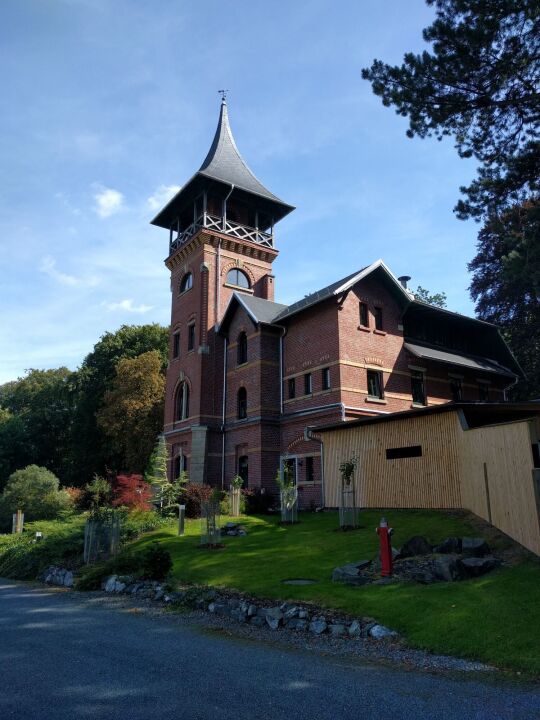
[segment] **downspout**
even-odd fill
[[[516,376],[513,382],[503,389],[503,397],[505,402],[507,402],[508,401],[507,392],[513,388],[519,381],[520,377]]]
[[[225,474],[225,430],[226,408],[226,398],[227,358],[228,340],[225,336],[224,341],[224,350],[223,373],[223,390],[222,413],[222,424],[221,428],[222,432],[222,457],[221,480],[221,486],[224,490]]]

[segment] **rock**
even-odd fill
[[[415,582],[423,584],[430,584],[436,581],[436,577],[434,573],[427,569],[422,569],[417,572],[413,572],[411,575],[411,579]]]
[[[74,583],[74,581],[73,572],[66,570],[63,581],[63,585],[66,587],[72,587]]]
[[[257,606],[253,604],[250,604],[247,609],[247,613],[248,617],[252,617],[256,615],[257,613]]]
[[[363,560],[356,563],[350,563],[343,566],[337,567],[333,570],[332,579],[333,582],[339,582],[351,585],[362,585],[368,582],[367,578],[360,574],[363,569],[370,565],[370,560]]]
[[[247,531],[242,529],[239,529],[237,533],[238,536],[245,536],[247,535]]]
[[[432,546],[428,542],[426,538],[422,536],[414,536],[405,543],[403,545],[400,552],[400,557],[405,558],[423,555],[431,554],[432,550]]]
[[[483,538],[462,538],[462,553],[468,556],[477,558],[489,555],[491,551],[489,547]]]
[[[464,576],[468,578],[472,578],[481,576],[493,570],[498,565],[496,560],[493,556],[478,557],[464,558],[458,561],[459,566],[462,571]]]
[[[379,623],[377,623],[373,621],[367,621],[364,626],[361,630],[361,636],[364,637],[369,637],[370,635],[371,629],[377,625]]]
[[[362,629],[361,624],[356,620],[351,623],[351,624],[348,628],[348,632],[349,636],[353,637],[357,637],[360,636]]]
[[[385,639],[391,637],[397,636],[397,633],[382,625],[376,624],[370,628],[369,632],[369,636],[377,640]]]
[[[265,614],[265,618],[266,622],[271,629],[277,630],[282,623],[284,616],[280,608],[267,608]]]
[[[343,624],[335,623],[337,624],[330,624],[328,628],[331,635],[335,637],[337,637],[342,636],[346,634],[346,626]]]
[[[299,631],[304,631],[308,628],[308,624],[307,620],[296,618],[291,618],[286,624],[286,628],[290,630]]]
[[[208,606],[208,612],[213,613],[215,613],[216,604],[215,602],[211,602]]]
[[[323,634],[327,629],[327,622],[323,619],[314,619],[309,625],[309,631],[317,635]]]
[[[450,537],[445,539],[442,543],[434,547],[433,550],[434,553],[447,554],[460,554],[462,551],[462,542],[461,538],[454,537]]]
[[[309,619],[309,613],[305,610],[299,610],[298,614],[298,618],[301,619]]]
[[[241,623],[244,623],[248,621],[248,617],[246,612],[239,608],[231,611],[230,616],[237,621]]]
[[[285,622],[298,616],[299,610],[296,606],[293,606],[284,611],[284,620]]]
[[[106,593],[107,592],[114,592],[115,590],[116,583],[117,579],[117,575],[112,575],[106,580],[102,586]]]
[[[230,608],[226,603],[222,602],[216,602],[212,604],[214,604],[214,608],[213,612],[216,614],[221,615],[228,615],[230,611]]]
[[[461,575],[457,561],[458,557],[454,554],[450,554],[436,559],[433,566],[435,578],[442,581],[451,582],[459,579]]]
[[[265,618],[259,615],[258,615],[251,617],[250,624],[251,624],[257,627],[262,627],[266,625],[266,621]]]

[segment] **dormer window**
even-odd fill
[[[183,293],[192,288],[193,284],[193,277],[191,272],[187,272],[183,277],[180,283],[179,290],[180,293]]]
[[[227,274],[226,279],[227,284],[243,289],[250,289],[250,282],[248,276],[241,270],[235,268],[230,270]]]

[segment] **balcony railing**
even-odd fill
[[[203,213],[197,218],[188,227],[181,231],[175,231],[171,228],[170,251],[176,250],[188,241],[200,228],[205,228],[229,235],[241,240],[246,240],[269,248],[273,247],[273,234],[265,232],[255,228],[232,221],[223,217],[213,216],[207,213]]]

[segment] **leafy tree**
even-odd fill
[[[24,467],[27,461],[27,438],[23,422],[20,417],[14,415],[9,411],[0,407],[0,491],[2,490],[12,472],[19,468]]]
[[[25,514],[25,520],[48,519],[54,518],[63,510],[69,509],[71,502],[68,492],[59,489],[59,479],[46,468],[33,465],[27,467],[16,471],[11,475],[5,488],[0,498],[0,518],[4,525],[9,522],[11,515],[20,508]]]
[[[90,505],[94,508],[106,506],[111,498],[112,490],[111,485],[108,480],[96,474],[91,482],[85,486],[85,490],[90,500]]]
[[[118,331],[105,333],[83,362],[76,376],[75,393],[77,403],[72,435],[72,459],[73,475],[70,479],[70,484],[84,484],[90,481],[95,472],[103,473],[107,466],[119,467],[123,458],[119,457],[111,438],[97,424],[96,416],[102,405],[105,393],[111,387],[116,375],[116,369],[119,361],[128,358],[132,359],[150,351],[155,351],[159,354],[161,368],[164,373],[167,364],[168,344],[168,329],[157,324],[134,326],[123,325]],[[152,437],[152,442],[161,428],[161,424]]]
[[[115,496],[112,504],[117,507],[126,507],[132,510],[151,510],[150,500],[152,495],[150,487],[141,475],[137,474],[130,475],[118,475],[116,479]]]
[[[490,217],[480,232],[476,255],[468,267],[473,273],[473,280],[470,288],[472,297],[476,302],[476,311],[480,318],[498,325],[514,351],[517,359],[525,373],[526,379],[518,384],[513,393],[513,399],[540,399],[540,202],[515,207],[502,215]]]
[[[162,428],[165,385],[160,354],[156,351],[150,351],[132,359],[123,359],[119,361],[111,388],[105,392],[102,408],[97,413],[97,425],[110,440],[113,448],[117,454],[118,467],[133,472],[142,472],[147,465],[151,454],[155,438]]]
[[[447,295],[443,292],[431,294],[428,290],[420,286],[419,285],[414,293],[415,299],[441,308],[445,308],[447,303]]]
[[[57,475],[62,476],[66,469],[66,459],[68,452],[73,414],[73,389],[72,385],[74,374],[65,367],[56,369],[44,370],[30,369],[24,377],[2,387],[2,405],[12,416],[5,431],[18,446],[17,457],[23,461],[21,464],[37,464],[47,468]],[[0,429],[0,463],[9,463],[9,456],[13,457],[13,449],[3,448]],[[24,441],[24,452],[20,447]]]
[[[460,157],[475,157],[480,163],[478,176],[469,187],[461,188],[466,197],[458,202],[455,210],[461,218],[493,215],[538,195],[540,188],[540,142],[538,132],[540,109],[540,5],[537,0],[426,0],[427,4],[436,8],[434,23],[423,31],[424,40],[431,44],[431,51],[420,54],[406,53],[402,66],[391,66],[377,59],[361,74],[371,82],[374,93],[381,97],[384,105],[395,107],[398,114],[409,118],[408,137],[453,136]]]

